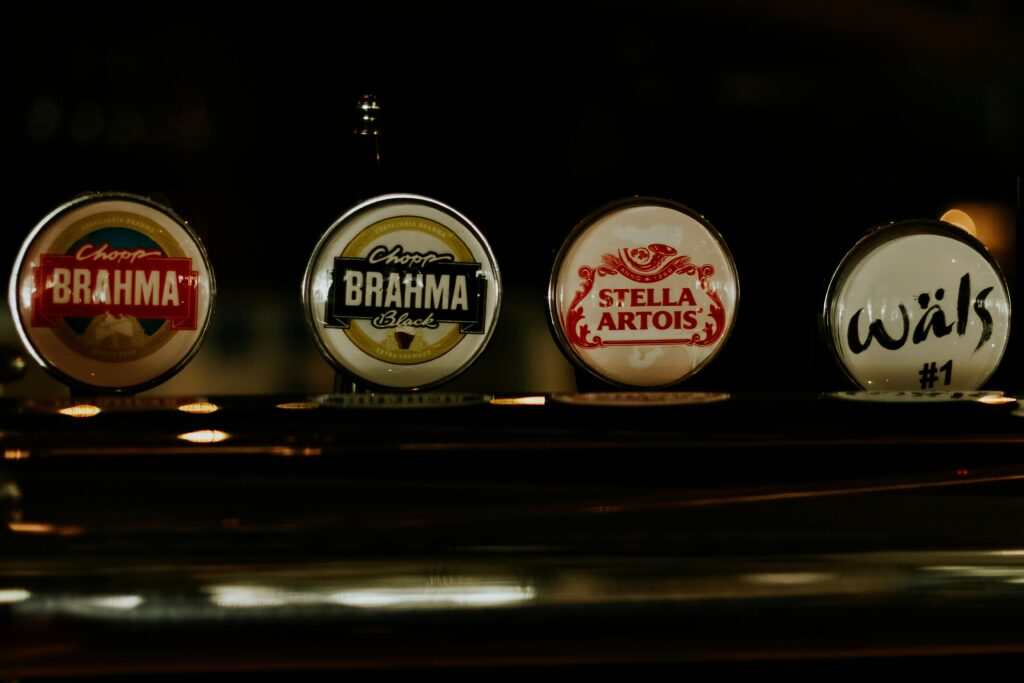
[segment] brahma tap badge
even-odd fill
[[[948,223],[921,220],[896,223],[878,229],[857,243],[844,258],[828,286],[823,315],[826,340],[843,370],[862,389],[881,391],[962,391],[980,388],[996,370],[1008,345],[1011,306],[1008,287],[996,262],[981,243],[965,231]]]
[[[707,221],[684,206],[665,199],[638,198],[611,203],[582,221],[562,246],[553,269],[548,294],[549,313],[554,331],[568,357],[602,380],[627,387],[650,388],[672,385],[696,373],[719,353],[733,325],[738,305],[739,285],[732,257],[722,238]]]
[[[143,197],[115,192],[82,196],[55,209],[36,226],[20,250],[11,279],[9,297],[16,329],[32,357],[60,380],[79,388],[103,391],[135,391],[155,385],[179,371],[197,351],[209,325],[215,288],[212,270],[201,243],[186,223],[168,208]]]
[[[303,285],[303,299],[308,326],[321,352],[331,364],[373,386],[401,390],[424,389],[447,381],[467,368],[485,347],[496,323],[501,294],[500,275],[493,254],[480,232],[466,217],[436,200],[414,195],[384,195],[355,206],[338,219],[321,238],[308,265]]]

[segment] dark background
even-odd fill
[[[23,238],[47,211],[83,191],[114,190],[161,196],[202,234],[218,278],[218,307],[206,347],[190,368],[160,391],[206,393],[322,390],[331,386],[328,365],[318,357],[302,321],[298,287],[314,244],[333,219],[368,191],[354,129],[358,96],[371,91],[381,100],[385,179],[376,188],[428,194],[464,212],[487,234],[502,268],[507,293],[497,333],[482,360],[451,388],[522,391],[564,389],[571,377],[544,325],[544,297],[554,251],[578,220],[607,201],[634,194],[670,197],[704,214],[721,232],[734,254],[741,282],[739,320],[723,353],[684,388],[739,390],[849,389],[818,338],[817,319],[828,278],[847,249],[870,227],[906,218],[933,218],[964,201],[1007,215],[1002,246],[990,245],[1014,284],[1014,236],[1024,144],[1024,14],[1019,3],[979,0],[708,2],[511,3],[464,8],[444,3],[284,4],[262,11],[247,3],[44,5],[7,19],[2,55],[5,234],[2,259],[11,264]],[[992,387],[1019,388],[1018,334]],[[60,392],[47,378],[31,376],[8,392]]]

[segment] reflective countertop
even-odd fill
[[[0,401],[0,500],[4,517],[0,540],[0,673],[11,676],[268,671],[646,665],[701,662],[792,661],[1018,653],[1024,646],[1024,630],[1017,617],[1024,604],[1024,412],[1016,398],[993,392],[951,395],[848,393],[826,395],[614,394],[491,396],[460,394],[10,400]]]

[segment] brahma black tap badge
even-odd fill
[[[649,388],[672,385],[696,373],[719,352],[735,320],[739,291],[735,267],[725,243],[711,225],[685,207],[664,199],[639,198],[613,203],[582,221],[564,244],[556,260],[549,289],[549,309],[554,330],[568,356],[601,379],[624,386]]]
[[[483,237],[469,221],[449,207],[428,198],[409,195],[390,195],[368,201],[347,212],[325,233],[310,262],[303,289],[307,320],[320,349],[331,363],[370,384],[393,389],[418,389],[439,384],[464,370],[486,345],[495,324],[501,291],[496,263]]]
[[[979,389],[996,370],[1007,347],[1011,309],[1008,288],[997,264],[979,241],[958,227],[935,221],[906,221],[879,228],[856,244],[843,260],[832,279],[825,300],[823,322],[828,343],[846,374],[863,389],[877,391],[961,391]]]
[[[213,279],[205,252],[191,230],[166,207],[133,195],[99,194],[84,196],[56,209],[37,226],[22,248],[11,280],[10,301],[20,336],[38,362],[69,384],[105,390],[139,389],[158,383],[180,369],[198,349],[212,309]]]

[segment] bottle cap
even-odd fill
[[[17,332],[35,360],[61,380],[80,389],[106,391],[136,391],[156,385],[179,371],[196,353],[207,330],[212,312],[216,283],[203,245],[183,220],[166,207],[144,197],[118,193],[84,195],[56,208],[35,227],[19,251],[10,283],[9,299]]]
[[[321,352],[332,365],[375,387],[402,390],[424,389],[445,382],[465,370],[484,349],[495,327],[501,298],[501,283],[497,262],[481,233],[467,218],[442,203],[423,196],[395,194],[376,197],[354,207],[341,216],[320,239],[307,266],[302,292],[307,324]]]
[[[652,388],[673,385],[695,374],[714,358],[728,337],[736,316],[740,287],[733,259],[721,236],[703,217],[684,206],[665,199],[635,198],[611,203],[584,219],[564,242],[555,260],[548,291],[549,316],[557,338],[568,357],[603,381],[627,387]]]
[[[862,389],[877,391],[960,391],[980,388],[996,370],[1007,347],[1011,308],[1008,288],[998,265],[981,243],[961,228],[940,221],[917,220],[894,223],[877,229],[859,241],[844,257],[828,286],[822,318],[826,341],[847,376]]]

